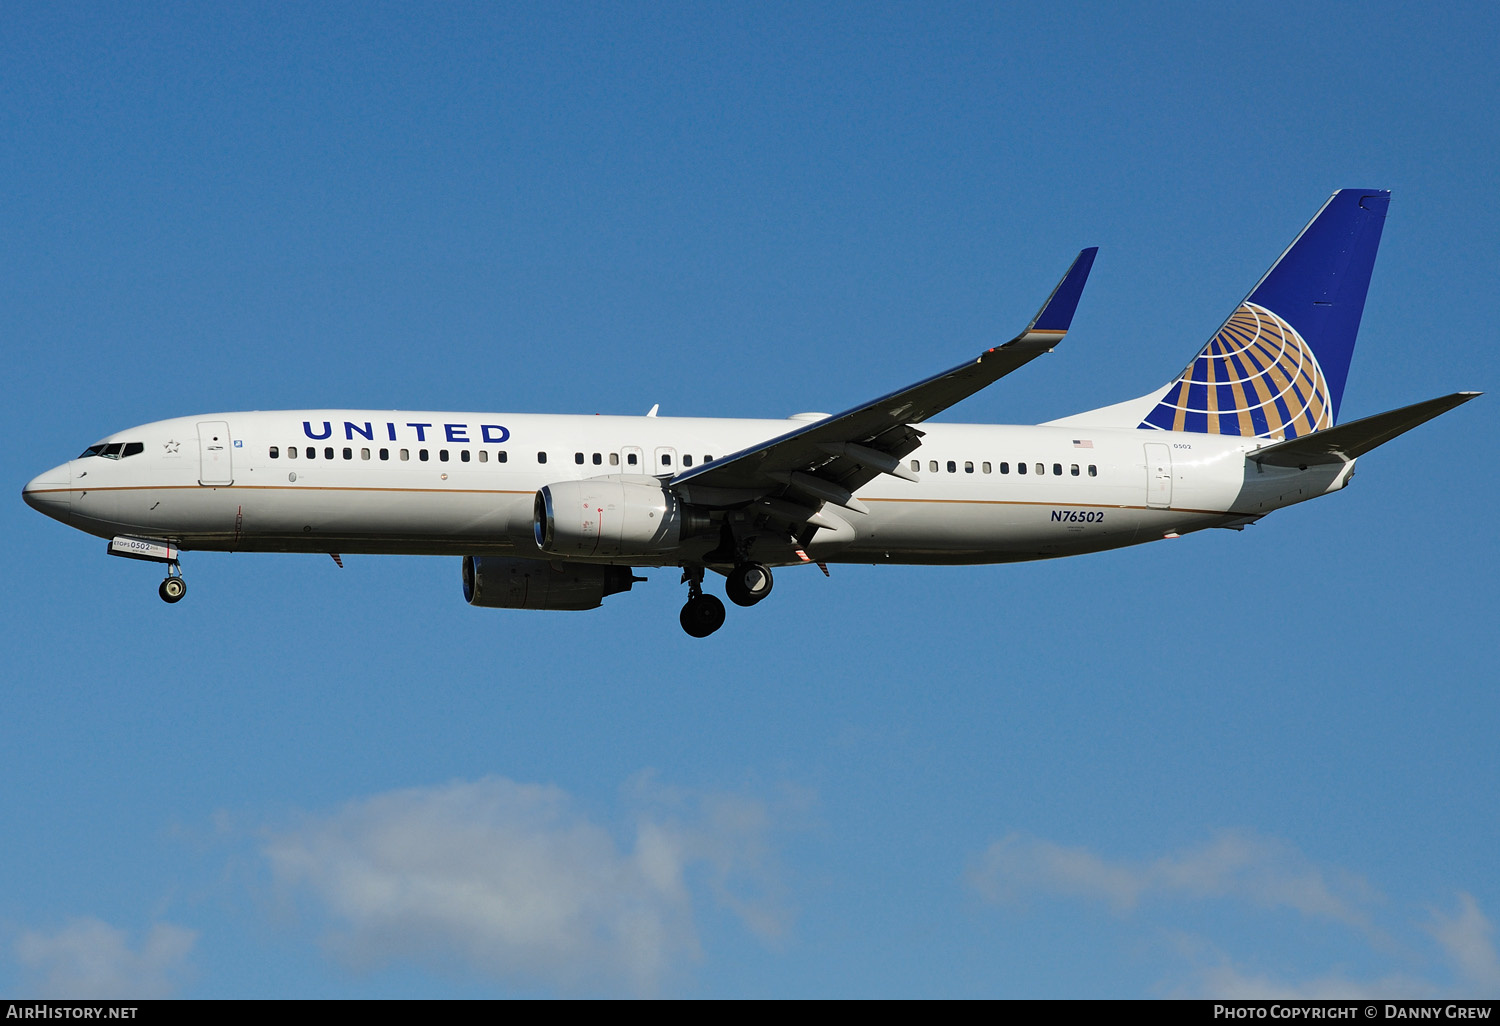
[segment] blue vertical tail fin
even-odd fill
[[[1344,189],[1334,193],[1178,378],[1146,397],[1054,422],[1069,424],[1107,424],[1164,430],[1290,439],[1335,425],[1390,198],[1388,190]]]
[[[1348,189],[1336,191],[1140,424],[1144,427],[1230,435],[1297,437],[1336,423],[1388,204],[1388,191]]]

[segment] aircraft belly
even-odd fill
[[[838,558],[861,562],[865,556],[880,555],[880,561],[961,563],[1023,560],[1094,551],[1133,543],[1139,533],[1142,510],[1109,506],[1009,501],[940,500],[870,502],[876,521],[873,544],[861,540]]]
[[[1304,470],[1293,468],[1261,467],[1247,460],[1247,465],[1239,494],[1234,499],[1234,508],[1248,514],[1261,514],[1316,497],[1341,488],[1347,483],[1350,469],[1348,465],[1342,464],[1311,466]]]
[[[243,550],[300,551],[347,551],[472,553],[497,549],[513,550],[518,539],[531,544],[531,493],[515,494],[487,491],[332,488],[233,488],[194,491],[175,499],[172,523],[155,526],[155,531],[180,537],[185,547]]]

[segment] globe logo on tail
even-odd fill
[[[1312,351],[1300,334],[1286,321],[1267,308],[1244,301],[1140,424],[1144,428],[1232,435],[1293,438],[1333,426],[1333,414],[1327,383]]]

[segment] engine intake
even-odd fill
[[[544,552],[561,556],[607,558],[655,555],[672,550],[682,542],[707,530],[711,524],[706,512],[681,502],[663,483],[655,479],[633,479],[616,477],[564,482],[547,485],[537,492],[534,510],[534,533],[537,546]]]
[[[629,590],[637,579],[630,567],[499,557],[469,557],[464,557],[462,567],[464,596],[468,604],[479,607],[560,610],[585,610],[598,607],[606,596]]]

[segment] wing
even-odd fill
[[[884,472],[915,481],[899,461],[919,446],[922,433],[913,426],[944,410],[1055,347],[1066,334],[1098,249],[1083,249],[1026,330],[1012,340],[950,370],[851,409],[680,474],[670,482],[683,500],[704,506],[731,506],[774,495],[821,504],[826,501],[860,512],[867,512],[852,493]]]
[[[1480,392],[1460,392],[1336,426],[1260,448],[1247,454],[1248,458],[1264,465],[1305,468],[1312,465],[1335,464],[1351,461],[1409,430],[1478,396]]]

